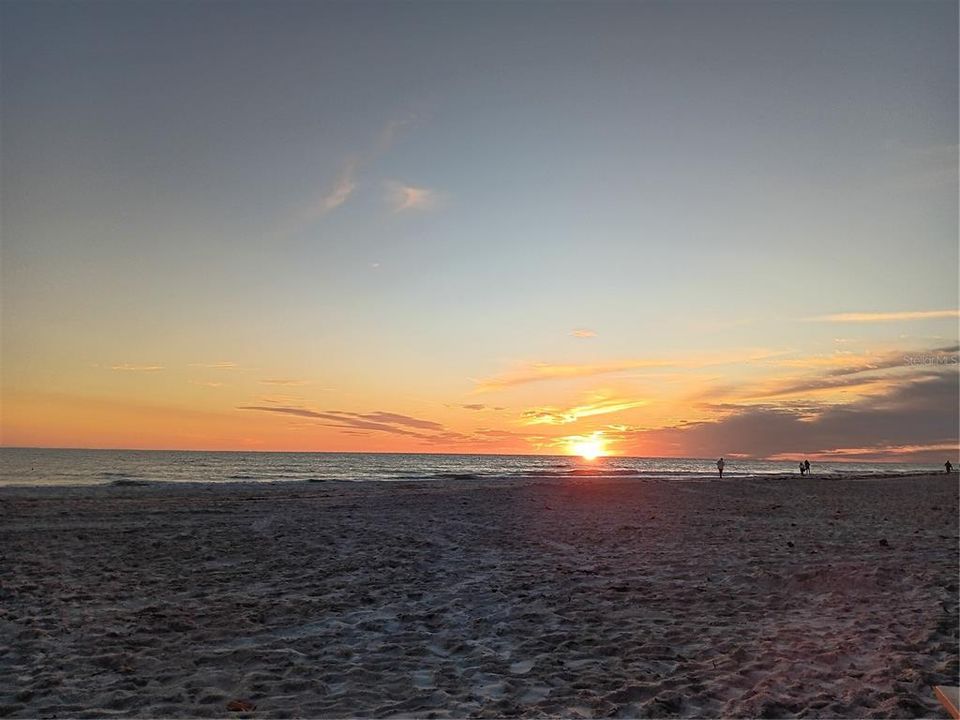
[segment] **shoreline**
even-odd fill
[[[234,699],[256,704],[249,717],[500,717],[504,716],[625,717],[946,717],[928,685],[953,684],[957,671],[957,480],[942,473],[903,477],[631,480],[585,477],[466,481],[157,483],[146,486],[21,486],[0,488],[0,551],[9,570],[0,591],[0,714],[10,717],[225,717]]]
[[[238,491],[248,488],[318,485],[353,487],[361,485],[431,485],[447,484],[465,487],[486,483],[495,486],[507,487],[532,483],[583,481],[605,482],[612,480],[627,482],[709,482],[722,483],[744,481],[862,481],[939,477],[960,479],[960,471],[955,470],[950,473],[926,471],[878,473],[826,473],[801,476],[797,473],[782,473],[728,474],[722,478],[706,475],[650,472],[631,475],[623,473],[610,474],[581,472],[531,474],[524,476],[474,476],[382,479],[361,478],[354,480],[332,478],[241,480],[154,480],[134,478],[121,478],[93,483],[0,483],[0,495],[10,492],[44,489],[52,491],[67,489],[138,488],[173,487],[209,487]]]

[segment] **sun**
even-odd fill
[[[600,433],[596,433],[587,437],[572,438],[569,444],[569,450],[571,454],[579,456],[588,461],[592,461],[599,457],[606,455],[605,442]]]

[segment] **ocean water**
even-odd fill
[[[364,481],[443,480],[453,481],[526,477],[616,477],[635,478],[674,477],[707,478],[716,476],[715,459],[605,457],[591,461],[565,456],[325,453],[82,450],[0,448],[0,485],[86,485],[161,482],[266,482],[331,480]],[[816,463],[812,467],[814,476],[832,476],[943,471],[941,466],[895,463]],[[725,477],[798,475],[796,462],[726,459]]]

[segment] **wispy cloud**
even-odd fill
[[[302,407],[269,405],[265,406],[247,405],[236,409],[281,414],[327,421],[325,424],[332,426],[375,431],[416,437],[422,439],[434,439],[433,433],[446,431],[444,426],[438,423],[401,414],[384,411],[376,411],[368,413],[360,413],[336,410],[319,411]]]
[[[956,371],[907,378],[887,386],[883,392],[845,404],[796,407],[763,405],[739,407],[719,419],[628,433],[626,450],[632,454],[713,457],[735,453],[751,457],[776,457],[799,456],[890,459],[907,456],[915,460],[926,460],[951,451],[956,458],[959,430],[956,406],[959,389]],[[929,455],[932,448],[938,455]]]
[[[780,380],[756,387],[753,394],[740,399],[749,402],[772,401],[795,397],[805,398],[831,396],[838,399],[850,399],[839,393],[856,391],[856,394],[868,394],[873,391],[881,391],[890,386],[891,382],[888,378],[871,376],[851,375],[844,377],[814,377],[798,380],[794,379]]]
[[[310,384],[310,380],[297,379],[275,378],[266,378],[259,381],[263,384],[279,386],[301,386]]]
[[[279,394],[263,395],[256,398],[256,402],[268,403],[272,405],[291,406],[291,407],[296,406],[304,400],[301,396],[292,394],[278,393]]]
[[[467,403],[463,404],[459,403],[453,404],[446,404],[446,407],[451,408],[458,408],[476,412],[483,411],[502,411],[506,409],[504,406],[494,406],[481,403]]]
[[[806,318],[805,322],[856,323],[868,323],[947,318],[960,318],[960,310],[932,310],[928,311],[875,312],[852,312],[832,314]]]
[[[705,354],[684,358],[662,359],[632,359],[595,363],[563,364],[544,362],[527,363],[495,376],[475,380],[475,392],[487,392],[537,382],[591,377],[642,369],[687,368],[700,368],[714,365],[735,364],[746,364],[766,360],[782,355],[782,352],[762,349]]]
[[[592,330],[584,328],[575,328],[570,334],[574,337],[583,339],[587,339],[591,338],[596,337],[597,333]]]
[[[956,361],[948,358],[960,351],[960,345],[952,345],[912,351],[894,350],[879,352],[869,352],[857,353],[846,351],[836,351],[829,354],[795,357],[784,356],[772,358],[760,364],[778,368],[792,368],[822,372],[831,375],[844,375],[921,364],[925,362],[929,364],[948,364]]]
[[[193,367],[209,369],[235,369],[239,367],[237,363],[230,361],[221,361],[223,362],[205,363],[191,363],[189,367]]]
[[[369,413],[359,413],[343,411],[329,411],[329,413],[341,416],[347,418],[351,418],[368,421],[395,424],[429,430],[444,430],[443,425],[432,421],[420,419],[401,414],[383,411],[376,411]]]
[[[318,199],[317,203],[306,211],[310,218],[318,218],[339,207],[347,201],[356,188],[357,160],[349,159],[343,165],[332,188]]]
[[[403,131],[416,125],[420,118],[415,113],[411,113],[402,117],[394,119],[385,124],[379,135],[376,150],[376,154],[386,153],[392,148],[397,138]]]
[[[273,234],[283,237],[302,231],[330,213],[344,205],[360,187],[360,177],[368,166],[391,149],[398,135],[405,129],[413,125],[417,118],[413,114],[401,118],[389,121],[371,143],[366,150],[352,153],[343,160],[331,184],[329,180],[314,191],[312,197],[308,195],[306,201],[283,217],[274,229]]]
[[[412,210],[430,210],[437,206],[439,199],[438,193],[431,189],[409,185],[396,181],[387,181],[386,186],[387,201],[395,213]]]
[[[326,415],[313,410],[295,407],[273,406],[238,406],[238,410],[246,410],[267,412],[313,418],[324,418]]]
[[[111,366],[111,369],[116,371],[135,372],[152,372],[161,371],[165,369],[163,365],[153,365],[139,364],[123,363],[121,364]]]
[[[203,387],[210,388],[219,388],[224,386],[224,383],[218,382],[209,382],[195,381],[191,381],[191,385],[192,384]]]
[[[550,408],[536,408],[524,411],[521,416],[524,425],[537,425],[542,424],[557,425],[573,423],[582,418],[615,413],[642,406],[648,403],[644,400],[606,400],[598,402],[564,409]]]
[[[544,362],[528,364],[495,376],[476,381],[476,389],[481,392],[497,390],[541,381],[581,378],[621,372],[641,368],[655,368],[672,366],[670,362],[657,360],[630,360],[602,363],[576,364],[556,364]]]
[[[829,375],[836,376],[842,376],[892,368],[945,365],[957,365],[957,354],[960,350],[960,345],[951,345],[920,351],[913,351],[909,352],[897,351],[888,352],[870,358],[854,357],[845,366],[837,367],[829,371]]]
[[[325,187],[312,198],[280,220],[273,234],[282,238],[298,233],[311,226],[329,213],[346,203],[358,186],[357,176],[359,165],[357,158],[350,157],[342,163],[332,184]]]
[[[850,401],[849,395],[845,397],[840,392],[853,392],[857,395],[870,395],[885,391],[894,384],[913,377],[927,376],[945,369],[955,369],[960,361],[957,345],[910,352],[894,351],[869,355],[837,354],[833,356],[780,360],[771,363],[776,366],[813,370],[812,372],[751,383],[739,389],[726,388],[727,399],[735,397],[742,401],[754,402],[792,397],[832,396],[840,401]]]
[[[536,447],[543,447],[547,439],[539,436],[499,429],[479,428],[470,432],[463,432],[451,429],[431,420],[383,410],[367,412],[356,412],[340,410],[318,410],[298,405],[252,405],[237,406],[237,410],[260,412],[297,418],[327,427],[331,427],[344,434],[374,434],[381,433],[406,437],[433,446],[457,446],[461,448],[487,449],[492,447],[502,451],[506,446],[518,451],[524,451],[532,444]]]

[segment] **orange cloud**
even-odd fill
[[[885,322],[909,320],[916,320],[960,317],[960,310],[937,310],[933,311],[875,312],[851,312],[825,315],[804,319],[808,322],[857,323]]]
[[[142,365],[136,364],[124,363],[112,366],[111,367],[112,370],[120,371],[139,372],[152,372],[164,370],[164,366],[160,365]]]
[[[845,459],[894,459],[899,454],[914,460],[926,460],[942,452],[957,453],[958,424],[956,401],[958,394],[958,376],[954,371],[903,378],[882,388],[880,392],[839,403],[826,403],[814,400],[791,404],[749,403],[738,406],[718,406],[715,418],[692,422],[683,421],[672,426],[637,430],[624,436],[629,454],[689,457],[714,457],[736,453],[751,457],[825,457],[837,455]]]
[[[669,367],[672,363],[667,361],[647,360],[632,360],[604,363],[582,364],[569,364],[533,363],[503,374],[477,381],[477,391],[481,392],[501,389],[540,381],[588,377],[626,371],[641,368],[650,368]]]
[[[575,328],[570,334],[575,337],[585,339],[596,337],[597,333],[592,330],[584,328]]]
[[[324,216],[345,204],[359,187],[358,177],[382,155],[390,150],[397,136],[417,121],[417,117],[411,114],[386,123],[374,142],[367,149],[354,152],[343,162],[332,185],[279,221],[272,234],[283,237],[302,231]],[[407,201],[411,208],[423,204],[429,199],[434,200],[435,196],[428,197],[422,194],[426,189],[412,187],[408,189],[415,191]]]
[[[329,421],[340,427],[369,430],[408,435],[428,439],[424,434],[415,431],[441,432],[445,430],[444,426],[436,422],[389,411],[377,411],[362,413],[337,410],[319,411],[297,406],[286,407],[282,406],[263,406],[245,405],[236,407],[240,410],[263,412]],[[407,430],[412,427],[416,430]]]
[[[343,166],[332,189],[320,198],[312,207],[308,208],[305,214],[308,218],[315,218],[326,214],[344,204],[357,187],[355,176],[357,169],[357,161],[351,158]]]
[[[908,376],[914,376],[956,366],[958,362],[957,345],[920,352],[895,351],[866,355],[839,354],[832,356],[773,361],[772,365],[803,368],[819,371],[791,377],[781,377],[752,384],[748,389],[731,393],[744,401],[774,400],[790,396],[811,397],[833,396],[835,400],[850,401],[849,393],[855,390],[857,395],[865,396],[887,391]]]
[[[545,362],[529,363],[496,376],[475,380],[477,392],[492,391],[525,384],[550,380],[562,380],[596,376],[640,369],[687,368],[700,368],[715,365],[734,364],[748,364],[782,355],[783,352],[760,349],[755,350],[742,350],[723,353],[703,354],[688,358],[660,359],[635,359],[596,363],[572,364],[556,364]]]
[[[642,406],[647,404],[646,400],[628,401],[618,401],[606,401],[560,410],[553,408],[538,408],[525,411],[521,416],[525,425],[549,424],[554,425],[573,423],[582,418],[614,413]]]
[[[409,185],[395,181],[389,181],[387,185],[387,198],[395,213],[410,210],[428,210],[433,208],[437,205],[439,197],[436,191],[426,188]]]

